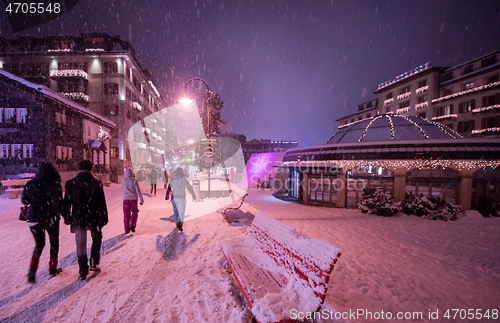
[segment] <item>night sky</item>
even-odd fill
[[[132,42],[141,65],[150,69],[164,98],[164,106],[175,104],[184,95],[184,83],[192,77],[202,77],[225,102],[222,115],[227,124],[222,130],[247,135],[248,139],[297,140],[301,146],[323,143],[338,129],[336,119],[357,111],[357,105],[373,98],[377,85],[419,65],[430,62],[431,66],[452,66],[500,49],[500,1],[383,1],[379,0],[361,1],[287,1],[283,0],[245,1],[163,0],[151,1],[81,0],[73,10],[60,18],[29,30],[13,34],[3,12],[0,16],[0,34],[5,37],[29,35],[40,36],[94,32],[98,31],[120,36]],[[200,97],[204,86],[200,81],[189,84]]]

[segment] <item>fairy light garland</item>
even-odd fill
[[[390,115],[386,115],[386,116],[389,120],[391,135],[391,140],[395,139],[394,138],[394,125],[392,119]]]
[[[459,115],[455,114],[448,114],[446,115],[434,117],[433,116],[432,120],[440,120],[452,118],[455,118]]]
[[[489,167],[494,168],[500,167],[500,160],[493,160],[489,161],[479,160],[442,160],[438,159],[434,160],[416,160],[342,160],[320,161],[295,161],[283,162],[283,166],[312,167],[335,167],[346,170],[364,166],[376,166],[391,170],[389,169],[403,168],[408,170],[430,168],[434,169],[439,168],[453,168],[459,170],[472,170]]]
[[[368,123],[368,124],[363,131],[362,135],[361,136],[358,141],[359,142],[361,142],[365,135],[368,129],[374,121],[381,117],[382,116],[378,116],[374,118]]]
[[[427,139],[429,139],[429,137],[422,128],[421,126],[416,123],[412,120],[410,120],[408,116],[401,116],[399,117],[403,117],[403,118],[411,123],[419,129],[423,136]]]
[[[498,82],[495,82],[484,85],[471,89],[459,92],[432,100],[432,103],[440,102],[446,100],[460,96],[461,96],[473,93],[479,91],[498,86],[500,85],[500,81],[496,81]]]
[[[485,107],[473,109],[472,111],[473,115],[475,113],[486,112],[490,110],[499,109],[500,107],[500,105],[496,104],[498,105],[493,105]]]
[[[471,133],[472,134],[479,134],[487,132],[498,132],[500,131],[500,127],[491,127],[493,128],[488,128],[476,130],[472,130]]]
[[[426,119],[428,122],[438,127],[452,138],[462,138],[464,137],[453,130],[446,126],[438,122],[431,121],[427,119]]]

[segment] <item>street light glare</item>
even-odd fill
[[[187,98],[183,98],[179,100],[179,102],[185,105],[187,105],[193,101],[193,100]]]

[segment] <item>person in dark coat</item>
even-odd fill
[[[71,232],[75,233],[76,247],[76,251],[78,260],[80,279],[85,280],[89,272],[89,267],[86,249],[87,249],[87,230],[91,231],[92,242],[90,262],[90,270],[99,271],[100,256],[100,252],[102,241],[102,227],[108,223],[108,214],[103,187],[101,182],[92,175],[93,163],[88,160],[83,160],[79,165],[81,172],[74,178],[66,182],[65,187],[65,194],[63,202],[63,216],[71,221]]]
[[[34,179],[27,182],[23,191],[21,201],[24,205],[29,205],[27,212],[27,222],[35,241],[35,245],[29,267],[28,276],[28,282],[33,283],[37,282],[35,278],[40,256],[45,245],[45,230],[49,236],[50,248],[49,273],[53,276],[61,272],[63,269],[57,268],[59,247],[59,234],[62,196],[61,178],[55,167],[50,163],[42,162],[39,167]]]
[[[150,197],[152,197],[153,195],[153,189],[154,191],[154,196],[157,196],[156,195],[157,180],[158,174],[155,168],[153,168],[150,173],[149,176],[151,188],[151,192]]]
[[[175,222],[177,227],[179,231],[183,231],[183,225],[184,217],[186,206],[186,189],[189,191],[193,199],[196,200],[195,192],[192,187],[188,181],[185,177],[183,169],[179,167],[175,172],[175,176],[170,182],[168,186],[165,198],[168,201],[171,197],[171,202],[173,206]]]

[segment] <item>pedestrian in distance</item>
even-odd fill
[[[61,272],[62,268],[57,268],[58,263],[59,241],[60,220],[62,197],[61,177],[55,167],[51,163],[41,162],[34,179],[27,182],[22,193],[21,201],[24,205],[28,205],[27,216],[27,223],[35,241],[35,245],[31,259],[27,278],[30,283],[36,283],[36,273],[38,266],[40,257],[45,245],[45,231],[48,235],[50,244],[49,275],[54,276]]]
[[[125,233],[129,233],[130,231],[135,232],[137,224],[139,210],[137,205],[139,200],[140,204],[143,205],[144,201],[138,182],[135,178],[132,169],[127,168],[125,171],[125,175],[121,182],[123,191],[123,202],[124,224],[124,229]]]
[[[151,197],[153,196],[153,189],[154,191],[154,196],[156,196],[157,179],[158,175],[158,174],[155,168],[152,168],[151,172],[150,172],[149,176],[151,188],[150,198]]]
[[[176,170],[174,174],[174,178],[170,180],[167,190],[165,198],[167,200],[171,199],[174,211],[174,216],[177,228],[181,231],[183,231],[183,227],[184,217],[186,206],[186,189],[189,191],[193,199],[196,200],[196,197],[193,188],[185,177],[183,169],[179,167]]]
[[[74,178],[67,181],[65,185],[65,194],[63,202],[63,216],[68,219],[71,225],[71,232],[75,233],[76,251],[79,267],[79,279],[85,280],[89,272],[89,268],[92,271],[99,272],[100,252],[102,241],[102,229],[108,222],[108,215],[105,197],[103,187],[101,181],[95,178],[92,173],[93,165],[90,160],[82,160],[79,165],[80,173]],[[90,258],[90,267],[87,255],[87,231],[91,231],[92,244]]]

